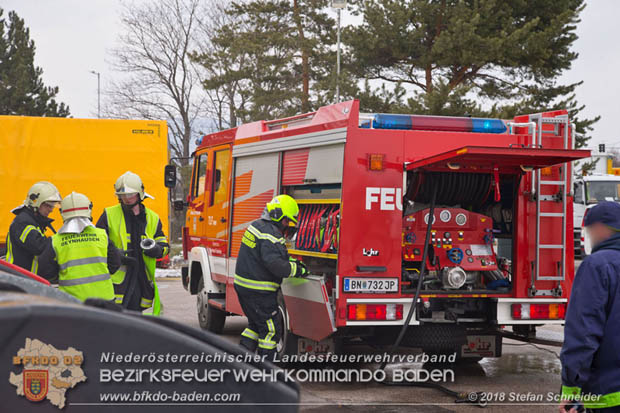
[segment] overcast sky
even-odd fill
[[[74,117],[95,117],[97,109],[97,78],[89,71],[94,70],[101,73],[102,88],[113,74],[108,63],[108,52],[115,45],[120,29],[118,18],[121,0],[56,0],[52,1],[32,0],[1,0],[0,5],[6,13],[11,10],[17,11],[29,28],[36,45],[35,63],[43,69],[45,84],[60,87],[59,99],[68,104]],[[582,20],[577,30],[579,38],[573,48],[580,56],[562,79],[567,82],[585,81],[577,93],[579,102],[586,105],[585,116],[601,115],[602,119],[596,125],[591,144],[602,142],[620,147],[620,126],[613,123],[620,120],[620,86],[618,73],[620,69],[620,26],[618,22],[620,0],[589,0],[581,16]]]

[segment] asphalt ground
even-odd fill
[[[391,369],[449,369],[453,371],[454,381],[446,384],[450,389],[461,392],[483,392],[488,404],[485,411],[558,412],[557,404],[554,400],[561,386],[561,365],[558,357],[560,348],[540,345],[533,345],[504,338],[502,358],[486,358],[479,362],[467,365],[437,365],[405,364],[388,366],[388,376]],[[469,404],[455,403],[453,398],[434,389],[406,386],[390,386],[374,382],[362,383],[357,382],[339,383],[307,383],[301,383],[301,402],[300,411],[309,412],[339,411],[344,412],[480,412],[480,407]],[[197,320],[195,298],[182,288],[180,278],[159,278],[160,294],[165,307],[165,316],[196,328],[200,328]],[[228,317],[222,336],[234,343],[238,343],[240,334],[247,324],[245,317]],[[540,333],[561,337],[562,326],[546,326],[539,329]],[[347,368],[377,370],[378,364],[358,365],[346,365]]]

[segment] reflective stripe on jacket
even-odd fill
[[[564,342],[560,356],[562,364],[562,395],[567,396],[576,396],[582,394],[590,394],[601,395],[598,400],[590,402],[584,399],[584,404],[586,408],[599,409],[620,406],[620,234],[616,234],[607,240],[602,242],[593,249],[593,253],[582,262],[574,279],[565,321]]]
[[[114,291],[107,265],[108,243],[108,237],[104,230],[88,226],[80,233],[65,233],[52,235],[52,243],[59,269],[58,278],[59,289],[83,301],[88,298],[101,298],[107,300],[114,300]]]
[[[12,211],[17,215],[10,225],[6,241],[7,250],[6,257],[6,261],[32,272],[38,274],[38,258],[49,245],[49,240],[44,234],[45,226],[51,224],[52,220],[35,214],[33,210],[25,206]]]
[[[265,292],[273,292],[278,290],[283,278],[294,276],[297,270],[296,264],[290,261],[284,238],[276,224],[266,219],[261,218],[255,221],[248,227],[243,236],[236,265],[234,283],[240,287]]]
[[[110,238],[116,247],[125,251],[131,241],[131,236],[127,231],[124,214],[121,204],[119,204],[111,207],[105,208],[108,232]],[[148,280],[152,282],[154,290],[154,298],[150,299],[146,297],[141,297],[141,307],[145,309],[153,307],[153,315],[159,315],[161,310],[161,305],[155,278],[156,259],[142,253],[145,266],[146,273]],[[162,241],[155,239],[155,236],[159,222],[159,217],[155,212],[145,207],[146,222],[145,234],[141,234],[141,239],[149,238],[153,239],[157,242],[167,242],[164,236]],[[111,275],[113,283],[119,285],[123,283],[126,275],[126,267],[123,265],[118,271]],[[115,301],[118,303],[123,303],[124,293],[117,291],[115,295]],[[139,248],[139,246],[134,246],[134,248]]]

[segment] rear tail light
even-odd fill
[[[581,227],[584,228],[585,224],[585,219],[589,211],[589,209],[585,209],[584,214],[582,220]],[[583,236],[582,239],[583,241]]]
[[[353,321],[382,321],[403,320],[403,304],[353,304],[348,306],[347,311],[347,319]]]
[[[546,304],[533,304],[530,303],[526,304],[512,304],[512,318],[519,320],[527,320],[548,319],[552,320],[565,318],[566,308],[566,303]]]

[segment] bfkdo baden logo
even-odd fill
[[[65,407],[67,390],[75,387],[79,383],[87,380],[81,366],[84,360],[82,352],[70,347],[65,350],[60,350],[51,345],[43,343],[39,340],[27,338],[25,344],[13,358],[13,366],[24,366],[21,373],[10,372],[9,382],[16,387],[17,396],[23,396],[31,402],[40,402],[46,399],[52,404],[61,409]]]
[[[44,399],[48,392],[48,370],[23,370],[23,390],[26,398],[31,401],[37,402]]]

